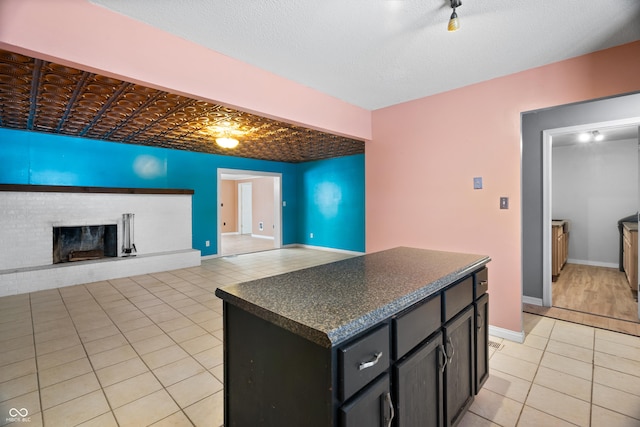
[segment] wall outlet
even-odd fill
[[[282,204],[283,207],[286,207],[286,201],[283,201]]]
[[[482,189],[483,187],[482,181],[482,177],[474,177],[473,180],[473,188],[476,189]]]
[[[208,247],[210,247],[210,241],[208,240],[205,241],[205,246]]]
[[[314,234],[312,233],[310,233],[310,238],[313,239],[314,238]]]

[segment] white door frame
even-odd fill
[[[252,213],[252,202],[249,198],[248,207],[245,199],[247,195],[252,193],[252,182],[241,182],[237,184],[238,198],[237,200],[238,204],[238,215],[237,222],[239,226],[239,235],[247,234],[245,232],[247,229],[249,234],[252,234],[253,230]],[[250,214],[248,225],[245,221],[248,210]]]
[[[552,254],[551,248],[552,192],[551,186],[552,182],[552,138],[557,135],[585,131],[589,131],[595,128],[605,128],[627,126],[640,126],[640,117],[635,117],[624,119],[552,129],[543,130],[542,157],[542,170],[543,186],[542,204],[543,216],[542,220],[543,238],[542,242],[543,246],[543,270],[542,275],[543,286],[542,303],[544,307],[552,307],[552,282],[551,278]],[[640,304],[639,306],[639,317],[640,315]]]
[[[282,247],[282,207],[283,203],[282,198],[282,173],[235,169],[223,168],[217,168],[217,216],[218,220],[217,229],[217,256],[221,256],[221,239],[222,229],[220,223],[221,214],[220,199],[222,175],[233,175],[239,178],[248,176],[257,177],[269,177],[274,178],[274,248],[278,249]]]

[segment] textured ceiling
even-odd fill
[[[363,108],[373,110],[518,72],[640,39],[640,0],[463,0],[457,11],[462,29],[454,33],[447,33],[446,26],[451,13],[450,0],[253,0],[187,0],[155,1],[89,0],[94,3],[213,50]]]
[[[189,98],[6,51],[0,50],[0,127],[75,136],[109,141],[241,157],[295,163],[364,153],[364,142],[292,125],[224,107],[220,105]],[[220,148],[215,142],[215,137],[231,136],[241,141],[237,148],[231,149]]]

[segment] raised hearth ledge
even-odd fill
[[[41,185],[6,184],[0,184],[0,191],[13,192],[47,192],[70,193],[94,193],[117,194],[194,194],[194,190],[190,189],[172,189],[150,188],[130,188],[108,187],[69,186]]]
[[[0,271],[0,297],[7,296],[94,282],[198,266],[201,264],[201,254],[199,250],[188,249],[182,250],[140,255],[129,257],[107,258],[97,260],[4,270]]]

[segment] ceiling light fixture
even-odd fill
[[[581,142],[588,142],[590,141],[592,136],[591,133],[585,133],[587,132],[579,134],[578,139]]]
[[[451,6],[453,10],[453,11],[449,20],[447,29],[449,32],[453,32],[457,31],[460,27],[458,17],[456,12],[456,8],[461,6],[462,5],[461,0],[450,0]]]
[[[604,139],[604,135],[602,134],[597,130],[596,130],[592,132],[593,138],[596,141],[601,141]]]
[[[216,142],[219,146],[223,148],[230,149],[235,148],[239,143],[239,142],[236,138],[226,137],[222,137],[216,138]]]

